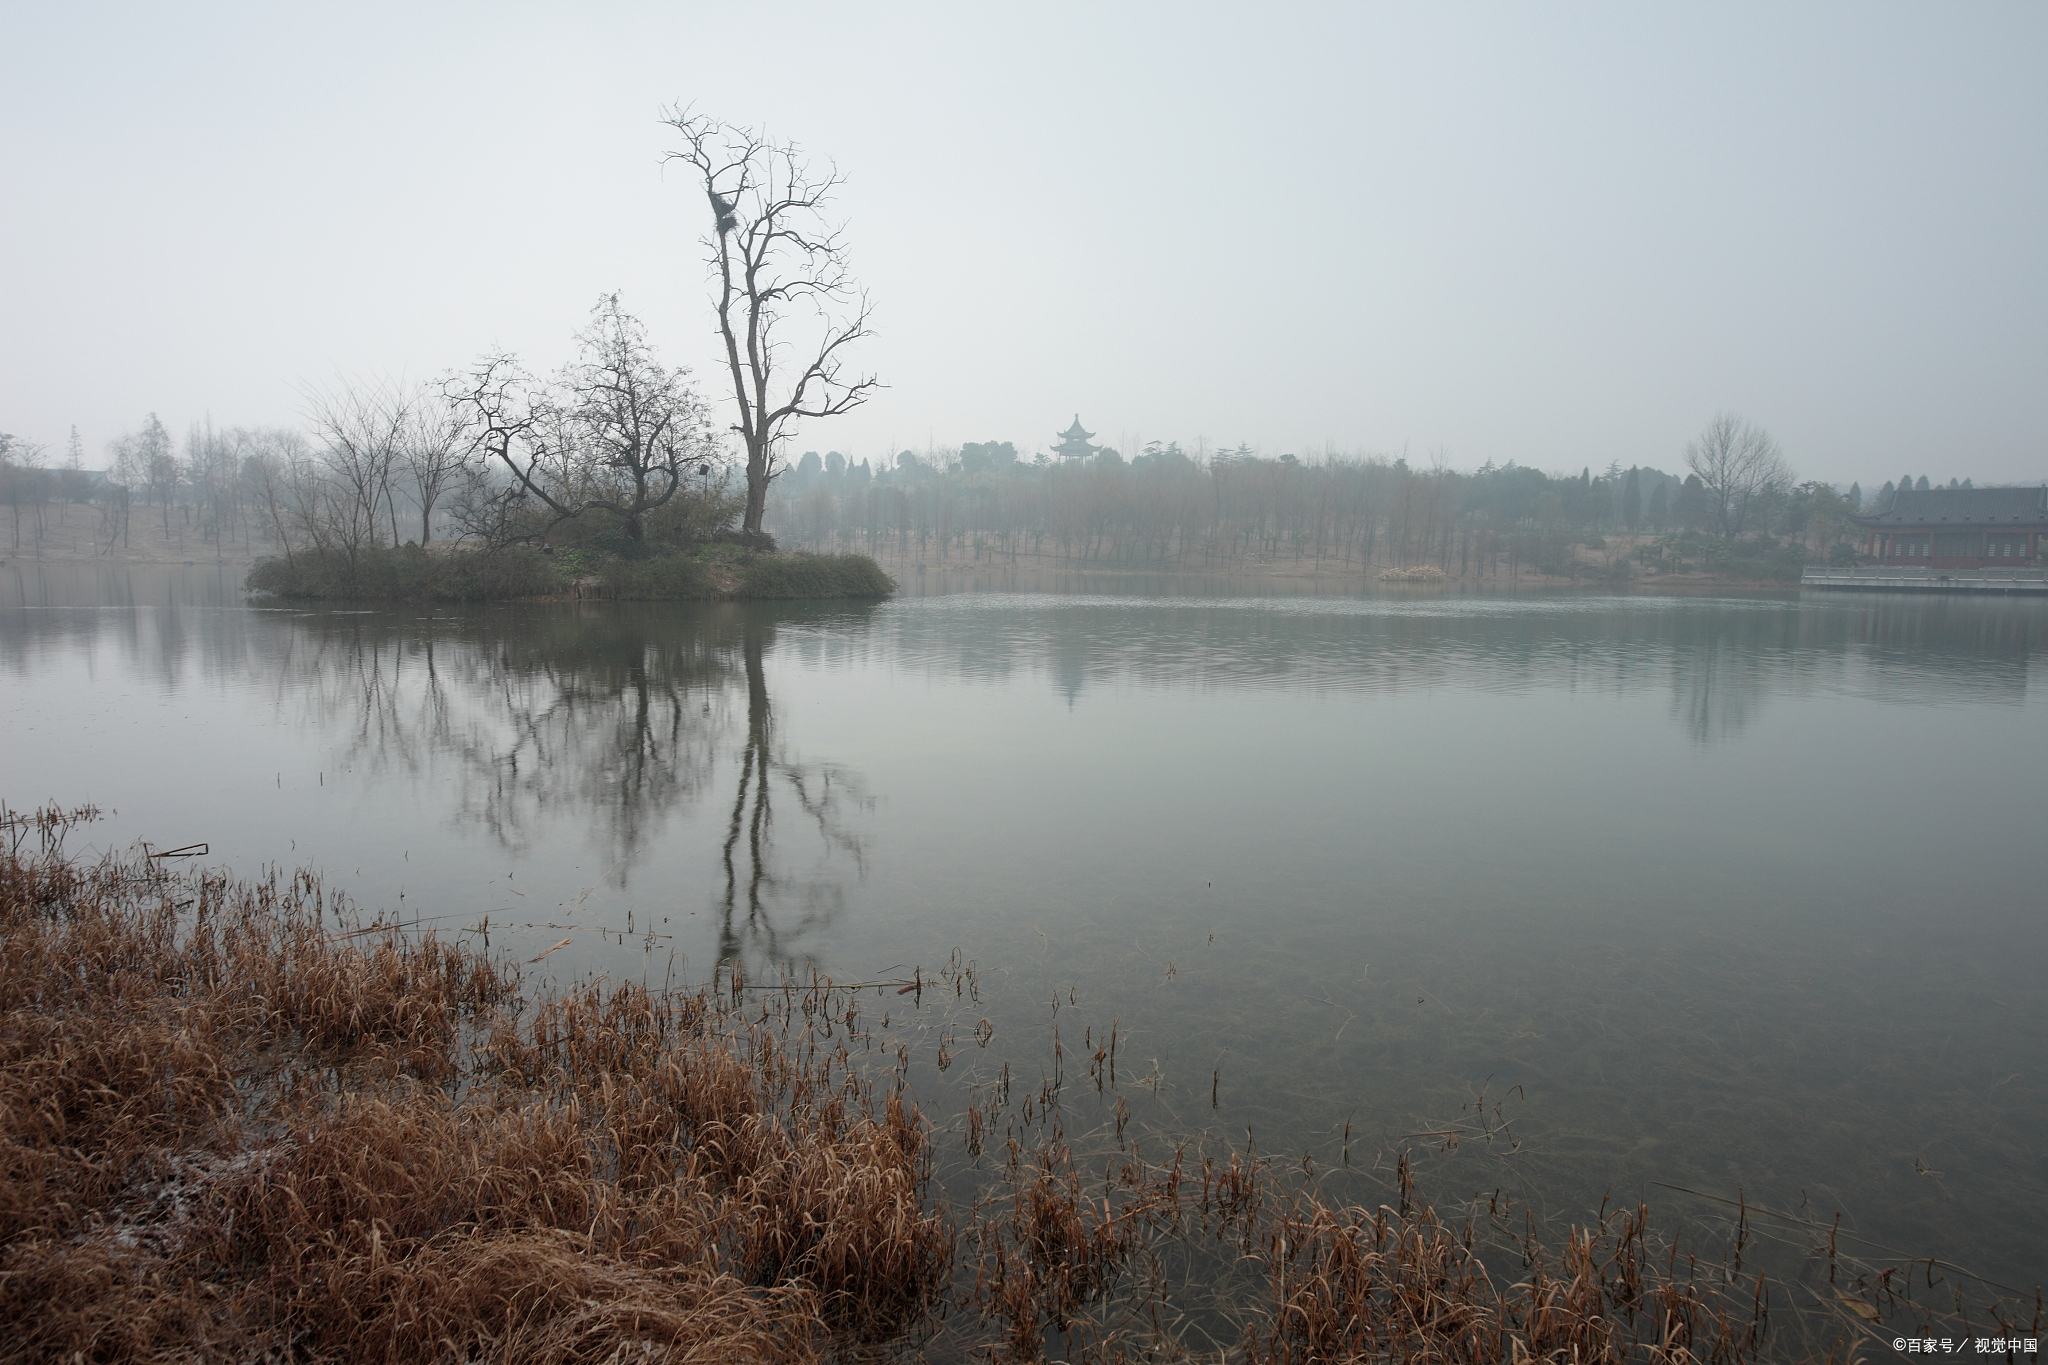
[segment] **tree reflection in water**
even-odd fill
[[[750,956],[782,963],[795,958],[794,946],[809,930],[834,920],[844,904],[844,883],[828,871],[838,857],[850,863],[857,877],[866,875],[862,843],[848,819],[849,810],[862,811],[872,808],[856,775],[838,765],[796,763],[777,746],[763,660],[772,627],[756,615],[742,626],[741,650],[748,696],[747,727],[735,797],[723,846],[724,886],[719,954],[722,960],[742,961]],[[810,876],[797,872],[793,862],[777,865],[774,793],[779,782],[822,841],[819,862]]]
[[[777,737],[766,666],[778,620],[806,613],[785,609],[616,606],[410,619],[378,613],[310,615],[298,621],[281,680],[313,722],[347,727],[346,764],[451,781],[456,822],[482,829],[509,850],[525,852],[565,821],[580,824],[601,850],[605,882],[625,891],[639,871],[687,836],[709,797],[729,780],[734,794],[716,865],[677,869],[676,900],[705,884],[720,916],[720,956],[786,962],[800,956],[805,938],[835,919],[845,905],[845,880],[865,875],[864,847],[852,819],[873,806],[856,775],[840,765],[797,759]],[[816,847],[776,823],[792,804]]]

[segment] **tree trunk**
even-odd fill
[[[742,524],[742,532],[749,537],[757,537],[763,534],[763,523],[766,497],[770,481],[768,452],[765,442],[759,443],[749,441],[747,470],[747,499]]]

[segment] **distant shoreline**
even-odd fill
[[[1796,592],[1798,581],[1697,573],[1654,573],[1619,581],[1524,572],[1514,575],[1450,575],[1426,583],[1381,580],[1378,569],[1369,577],[1358,568],[1299,567],[1291,562],[1241,562],[1228,566],[1138,565],[1026,556],[918,560],[916,556],[876,554],[872,560],[901,586],[935,578],[958,579],[979,575],[1002,577],[1023,574],[1078,578],[1209,580],[1312,590],[1402,591],[1420,594],[1451,589],[1502,591],[1573,589],[1636,594],[1658,594],[1733,589]],[[0,554],[0,566],[96,565],[130,567],[233,569],[242,575],[275,552],[194,556],[152,548],[134,551],[37,553],[29,547]],[[558,591],[515,599],[532,602],[571,602],[604,596],[595,581],[585,577]]]
[[[1797,591],[1798,579],[1762,578],[1699,572],[1646,572],[1625,577],[1548,575],[1527,568],[1512,574],[1449,574],[1425,580],[1392,579],[1382,576],[1395,565],[1375,563],[1369,572],[1355,561],[1348,566],[1332,560],[1242,559],[1225,564],[1112,562],[1062,558],[1053,554],[918,556],[878,546],[872,559],[901,584],[978,575],[1003,576],[1025,574],[1080,578],[1205,580],[1320,590],[1363,590],[1426,593],[1451,589],[1503,591],[1571,589],[1637,593],[1731,589]]]
[[[1295,587],[1313,591],[1358,590],[1421,592],[1476,589],[1510,591],[1572,589],[1635,593],[1663,593],[1727,590],[1797,590],[1797,578],[1769,578],[1702,572],[1639,571],[1617,578],[1612,569],[1653,538],[1616,536],[1609,555],[1581,550],[1582,576],[1545,574],[1524,566],[1514,573],[1446,573],[1442,578],[1419,582],[1390,581],[1381,576],[1394,564],[1376,561],[1369,571],[1356,561],[1246,557],[1220,564],[1191,562],[1137,563],[1063,557],[1055,553],[937,552],[900,551],[893,540],[868,550],[844,543],[821,549],[798,544],[784,546],[784,554],[855,554],[870,560],[900,584],[1026,573],[1064,578],[1209,580],[1270,588]],[[283,554],[281,547],[267,541],[220,550],[194,535],[166,534],[136,517],[127,546],[97,551],[83,516],[69,527],[51,527],[40,546],[30,543],[0,553],[0,564],[86,564],[198,568],[212,566],[247,572],[260,562]],[[573,601],[605,596],[590,576],[577,574],[557,589],[516,599]]]

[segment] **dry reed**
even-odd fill
[[[1091,1152],[1067,1137],[1059,1068],[1035,1090],[1001,1080],[967,1096],[947,1183],[936,1180],[941,1135],[913,1101],[909,1044],[881,1045],[860,991],[814,978],[753,985],[729,974],[688,992],[596,986],[524,1000],[516,974],[454,944],[355,919],[308,874],[249,882],[166,872],[156,860],[85,865],[63,856],[64,812],[7,819],[15,838],[0,871],[0,1317],[16,1325],[0,1361],[802,1361],[883,1355],[952,1359],[1233,1359],[1257,1365],[1372,1359],[1461,1362],[1722,1362],[1851,1355],[1934,1311],[1911,1301],[1914,1267],[1856,1265],[1828,1237],[1822,1329],[1772,1330],[1802,1302],[1739,1270],[1750,1210],[1725,1259],[1707,1266],[1652,1236],[1644,1207],[1603,1215],[1549,1243],[1496,1208],[1448,1222],[1419,1198],[1405,1158],[1384,1205],[1332,1204],[1308,1172],[1178,1139],[1153,1163],[1122,1093]],[[913,1014],[940,1002],[975,1003],[974,967],[958,960],[890,987]],[[1115,1088],[1115,1032],[1091,1053],[1090,1098]],[[2022,1331],[2010,1302],[1979,1311],[2013,1336]]]

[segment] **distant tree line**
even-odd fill
[[[1283,560],[1343,569],[1433,567],[1458,577],[1589,571],[1632,559],[1713,566],[1739,554],[1854,557],[1852,514],[1886,507],[1900,486],[1933,487],[1926,475],[1886,482],[1875,495],[1793,477],[1767,436],[1735,418],[1720,418],[1685,451],[1679,473],[1645,464],[1565,473],[1491,462],[1473,471],[1373,454],[1266,455],[1248,448],[1190,451],[1175,441],[1152,441],[1131,459],[1106,447],[1084,462],[1022,457],[1014,443],[994,440],[899,454],[883,467],[808,451],[774,476],[765,527],[783,542],[815,549],[1104,565],[1219,568]],[[686,373],[660,366],[640,326],[612,295],[599,300],[573,361],[553,376],[535,376],[502,354],[436,384],[347,384],[307,394],[311,430],[195,424],[178,442],[154,414],[107,446],[107,470],[86,470],[75,430],[63,466],[41,466],[44,449],[0,434],[0,488],[16,549],[82,513],[101,553],[128,545],[135,518],[218,553],[358,555],[411,542],[580,546],[626,555],[728,535],[744,509],[745,489]],[[1607,541],[1620,534],[1637,538],[1625,552]]]
[[[902,451],[883,469],[809,451],[795,462],[771,511],[769,527],[790,543],[945,557],[1049,558],[1064,562],[1159,567],[1222,567],[1276,559],[1352,568],[1429,566],[1460,577],[1574,570],[1585,561],[1576,549],[1619,533],[1664,537],[1710,561],[1733,547],[1782,542],[1804,553],[1827,553],[1851,534],[1846,518],[1862,509],[1862,490],[1795,480],[1769,436],[1749,423],[1718,417],[1686,451],[1682,475],[1644,465],[1565,475],[1513,463],[1457,472],[1439,457],[1424,464],[1377,455],[1265,456],[1247,447],[1192,454],[1176,442],[1150,442],[1133,459],[1108,448],[1085,460],[1022,459],[1011,442],[980,442],[925,452]]]

